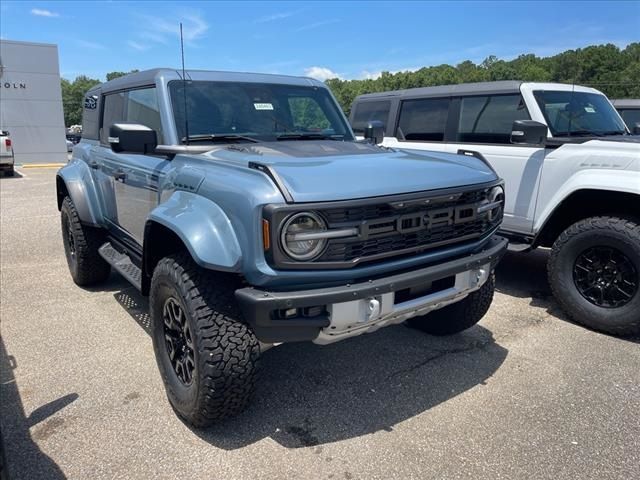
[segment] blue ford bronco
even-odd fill
[[[120,77],[89,90],[84,100],[82,141],[73,150],[73,159],[57,173],[57,195],[65,253],[73,281],[82,287],[104,282],[113,268],[148,296],[154,352],[170,403],[187,422],[202,427],[242,411],[252,396],[261,351],[283,342],[306,341],[327,344],[402,322],[433,335],[455,334],[474,325],[484,316],[494,296],[494,267],[505,252],[507,241],[495,235],[502,219],[504,196],[503,183],[482,158],[436,152],[403,152],[382,147],[382,126],[373,122],[367,128],[365,141],[357,141],[340,107],[324,83],[307,78],[257,74],[198,71],[156,69]]]

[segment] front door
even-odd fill
[[[101,200],[109,222],[115,230],[127,235],[142,246],[145,225],[149,212],[159,204],[159,186],[171,163],[165,157],[159,156],[113,152],[108,143],[108,132],[111,125],[118,122],[142,124],[157,131],[158,141],[162,142],[162,131],[155,86],[105,95],[103,113],[100,145],[95,147],[94,156],[98,163],[101,178],[100,187]]]
[[[546,151],[543,147],[510,144],[510,138],[513,121],[530,118],[522,97],[518,93],[508,95],[492,95],[464,97],[460,100],[455,137],[447,142],[447,151],[453,153],[478,152],[482,154],[505,182],[505,206],[503,226],[507,230],[528,233],[532,233],[538,190]]]

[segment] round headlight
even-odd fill
[[[324,248],[327,242],[327,238],[314,238],[314,234],[321,233],[327,229],[326,224],[322,218],[315,214],[310,212],[301,212],[293,215],[286,220],[281,231],[281,243],[285,253],[293,259],[302,261],[311,259],[319,255]]]

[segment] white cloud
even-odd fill
[[[99,50],[103,50],[107,48],[103,45],[98,43],[82,40],[77,40],[77,45],[81,47],[90,49]]]
[[[209,28],[208,24],[200,15],[192,14],[185,14],[173,21],[168,21],[163,18],[151,16],[143,16],[144,23],[144,29],[139,36],[161,43],[168,43],[168,37],[179,37],[180,33],[180,28],[179,23],[183,22],[183,38],[186,43],[193,43],[203,37]]]
[[[136,50],[141,51],[145,51],[149,49],[150,48],[148,45],[142,44],[132,40],[129,40],[127,43],[130,47]]]
[[[314,29],[324,26],[336,23],[340,21],[339,19],[331,19],[329,20],[325,20],[305,25],[299,27],[294,31],[299,32]]]
[[[57,17],[61,16],[57,13],[49,10],[43,9],[33,8],[30,12],[32,15],[44,17]]]
[[[372,72],[366,70],[362,70],[357,78],[360,79],[370,79],[374,80],[380,77],[382,73],[382,71],[378,71]]]
[[[304,71],[305,76],[311,77],[321,81],[324,81],[328,79],[337,78],[341,78],[341,76],[330,69],[325,67],[311,66],[313,67],[306,68]]]
[[[275,21],[279,20],[293,16],[296,12],[279,12],[281,13],[277,13],[258,18],[259,19],[254,20],[254,23],[266,23]]]

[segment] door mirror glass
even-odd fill
[[[547,135],[547,126],[539,122],[532,120],[517,120],[513,122],[511,134],[511,144],[543,145],[546,143]]]
[[[364,138],[369,140],[371,143],[378,144],[382,143],[384,139],[384,126],[382,122],[377,120],[373,120],[368,123],[364,130]]]
[[[157,146],[157,136],[156,131],[144,125],[136,124],[117,123],[110,126],[108,141],[112,150],[116,153],[130,153],[153,154]]]

